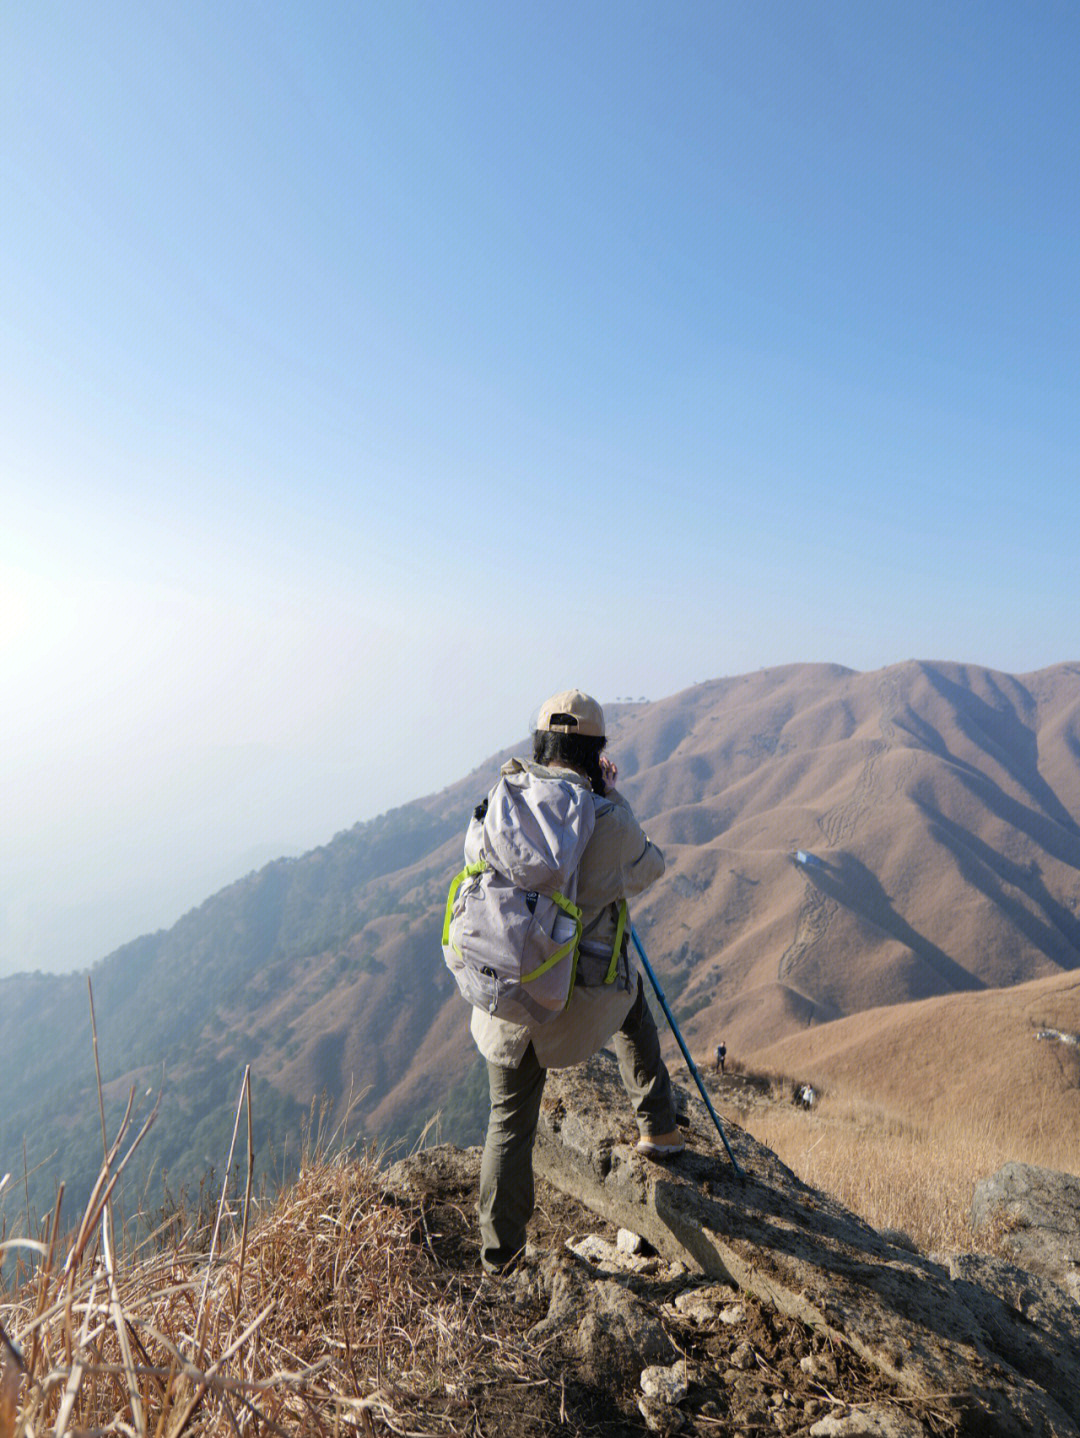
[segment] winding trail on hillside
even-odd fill
[[[894,676],[885,675],[877,686],[881,711],[879,721],[881,739],[866,741],[864,748],[864,761],[849,797],[822,815],[817,823],[830,848],[840,848],[854,836],[863,817],[873,808],[889,801],[903,788],[917,765],[917,755],[912,752],[898,767],[891,784],[886,788],[881,776],[881,761],[884,756],[898,749],[896,720],[902,708],[898,683]]]
[[[791,980],[799,961],[825,938],[831,921],[838,908],[837,902],[827,896],[812,884],[807,883],[804,897],[797,916],[794,938],[782,954],[778,965],[777,978],[792,987]],[[811,1002],[815,1002],[811,995],[803,994]]]

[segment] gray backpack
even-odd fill
[[[443,956],[464,998],[490,1015],[531,1028],[549,1022],[565,1009],[576,983],[612,984],[621,977],[620,964],[628,910],[622,901],[615,946],[601,957],[589,946],[582,948],[581,913],[575,902],[578,866],[599,814],[611,805],[579,784],[513,763],[506,770],[468,828],[465,845],[466,866],[451,882],[442,934]]]

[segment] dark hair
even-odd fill
[[[604,796],[606,789],[600,765],[600,756],[606,744],[606,738],[599,736],[591,736],[536,730],[533,737],[533,756],[536,763],[547,765],[561,762],[584,772],[597,795]]]

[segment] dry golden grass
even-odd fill
[[[510,1389],[517,1382],[537,1380],[527,1351],[511,1334],[491,1332],[489,1310],[452,1275],[431,1265],[423,1242],[424,1218],[419,1208],[385,1200],[376,1154],[315,1159],[261,1217],[248,1224],[249,1195],[221,1205],[208,1255],[203,1236],[188,1231],[161,1248],[151,1242],[125,1260],[114,1257],[109,1191],[122,1162],[114,1144],[79,1229],[70,1239],[17,1240],[37,1257],[37,1269],[0,1306],[0,1438],[117,1433],[173,1438],[182,1434],[357,1433],[402,1433],[455,1433],[474,1423],[470,1393],[486,1380]]]
[[[811,1112],[782,1101],[745,1111],[739,1119],[753,1136],[771,1148],[805,1182],[830,1194],[877,1229],[897,1229],[909,1235],[922,1251],[994,1251],[996,1236],[992,1233],[974,1234],[969,1220],[974,1185],[1012,1160],[1068,1171],[1075,1161],[1071,1138],[1061,1133],[1051,1112],[1036,1115],[1024,1109],[1015,1125],[1002,1127],[996,1105],[939,1112],[923,1125],[870,1099],[834,1091],[821,1094]],[[774,1095],[782,1099],[791,1089],[790,1080],[771,1075]]]
[[[874,1226],[902,1229],[924,1250],[973,1248],[992,1244],[992,1237],[975,1238],[970,1229],[970,1207],[975,1184],[1012,1160],[1067,1172],[1080,1173],[1080,1045],[1036,1039],[1044,1028],[1080,1033],[1080,973],[1068,972],[1009,989],[957,994],[869,1011],[810,1028],[745,1057],[745,1064],[771,1079],[775,1096],[785,1100],[793,1087],[786,1074],[814,1084],[821,1098],[810,1114],[784,1103],[745,1112],[746,1127],[806,1181],[831,1193]]]

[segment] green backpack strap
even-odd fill
[[[521,976],[521,982],[528,982],[542,975],[574,951],[573,971],[570,983],[570,993],[572,994],[576,976],[577,954],[581,936],[581,910],[556,890],[549,895],[553,902],[575,923],[575,933],[566,943],[562,945],[544,962],[532,971]]]
[[[452,911],[454,902],[461,884],[467,879],[483,872],[487,867],[486,862],[482,859],[475,863],[467,866],[455,876],[451,884],[445,910],[441,942],[444,948],[450,944],[449,930],[452,918]],[[460,952],[455,948],[455,952]]]
[[[629,921],[628,902],[622,898],[619,902],[619,915],[610,964],[607,972],[603,981],[606,985],[613,983],[616,977],[619,957],[621,952]]]

